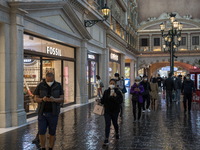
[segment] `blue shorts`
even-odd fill
[[[39,134],[42,135],[46,134],[47,127],[48,129],[49,127],[49,134],[53,136],[56,134],[56,129],[58,121],[58,115],[54,115],[51,113],[43,113],[42,115],[38,115],[38,122]]]

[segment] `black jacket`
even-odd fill
[[[41,99],[42,98],[49,95],[48,92],[48,86],[45,81],[43,82],[41,82],[36,88],[34,92],[34,95],[38,95]],[[62,95],[64,95],[63,89],[60,83],[59,83],[55,81],[54,80],[54,84],[53,84],[51,89],[50,96],[53,96],[54,98],[58,98]],[[60,112],[60,103],[58,103],[52,102],[52,104],[53,112],[51,112],[55,115],[58,115]],[[41,103],[38,103],[38,114],[40,114],[40,116],[43,112],[45,104],[46,103],[42,101]]]
[[[187,94],[192,94],[192,92],[195,92],[194,82],[191,80],[184,80],[183,84],[182,85],[182,91],[181,89],[182,93]]]
[[[116,97],[112,96],[110,96],[110,88],[108,88],[108,89],[104,91],[103,97],[101,99],[101,104],[103,104],[105,109],[105,113],[111,113],[120,112],[120,106],[123,101],[123,96],[120,90],[117,88],[114,89],[116,94],[118,95]]]
[[[174,81],[172,77],[170,77],[166,79],[164,83],[164,88],[165,86],[166,91],[171,91],[175,89],[174,85]]]
[[[143,96],[145,96],[149,95],[149,93],[151,90],[150,84],[147,80],[146,82],[143,81],[139,83],[142,85],[143,85],[144,89]]]

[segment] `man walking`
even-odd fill
[[[164,84],[166,91],[166,101],[168,107],[169,102],[172,103],[172,92],[174,89],[174,82],[172,78],[172,73],[169,73],[168,77],[165,81]]]
[[[34,93],[35,97],[35,100],[38,104],[38,122],[39,136],[41,148],[41,150],[46,150],[45,146],[46,144],[46,136],[45,136],[47,128],[49,129],[49,150],[52,150],[54,145],[55,139],[56,130],[58,119],[58,118],[60,111],[60,104],[64,102],[64,94],[63,89],[60,83],[56,82],[53,73],[47,73],[46,76],[46,80],[38,85]]]
[[[143,81],[141,82],[141,86],[142,84],[144,88],[143,97],[143,104],[142,108],[143,106],[143,111],[141,112],[145,112],[146,108],[148,113],[149,111],[150,113],[149,105],[150,107],[150,93],[151,89],[150,84],[148,81],[148,78],[145,74],[143,77]],[[146,102],[146,106],[145,108],[145,104]]]
[[[182,92],[184,96],[183,100],[184,108],[184,112],[185,114],[187,110],[187,106],[186,104],[188,101],[188,113],[190,113],[191,109],[191,105],[193,93],[195,93],[195,90],[194,83],[190,78],[190,74],[187,74],[186,78],[183,83],[182,86]]]

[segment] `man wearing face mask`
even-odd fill
[[[150,93],[151,89],[150,84],[148,81],[148,78],[145,74],[143,77],[143,81],[141,82],[141,86],[142,84],[144,88],[143,97],[143,107],[142,105],[143,109],[143,112],[145,112],[145,104],[146,102],[146,106],[147,112],[150,112],[149,105],[150,107]]]
[[[188,113],[190,113],[191,107],[192,97],[194,93],[195,95],[195,90],[194,83],[190,78],[190,74],[187,74],[186,78],[183,83],[182,86],[182,90],[181,90],[183,95],[184,95],[183,101],[184,107],[184,112],[185,114],[187,110],[187,106],[186,104],[188,101]]]
[[[55,136],[58,119],[58,118],[60,111],[60,104],[64,102],[64,94],[63,89],[60,83],[56,82],[54,78],[54,74],[52,73],[48,73],[47,72],[45,81],[41,82],[37,87],[34,93],[35,97],[35,100],[38,104],[38,122],[39,136],[41,148],[43,150],[45,150],[45,146],[46,144],[45,142],[46,136],[45,136],[47,128],[49,129],[49,150],[52,150],[54,145],[55,140]]]

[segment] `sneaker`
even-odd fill
[[[115,135],[116,139],[119,139],[119,134],[117,134]]]
[[[144,113],[147,111],[143,110],[141,111]]]
[[[149,109],[147,109],[147,112],[151,112],[151,110]]]
[[[108,139],[105,139],[104,142],[103,146],[104,145],[108,145],[109,143]]]

